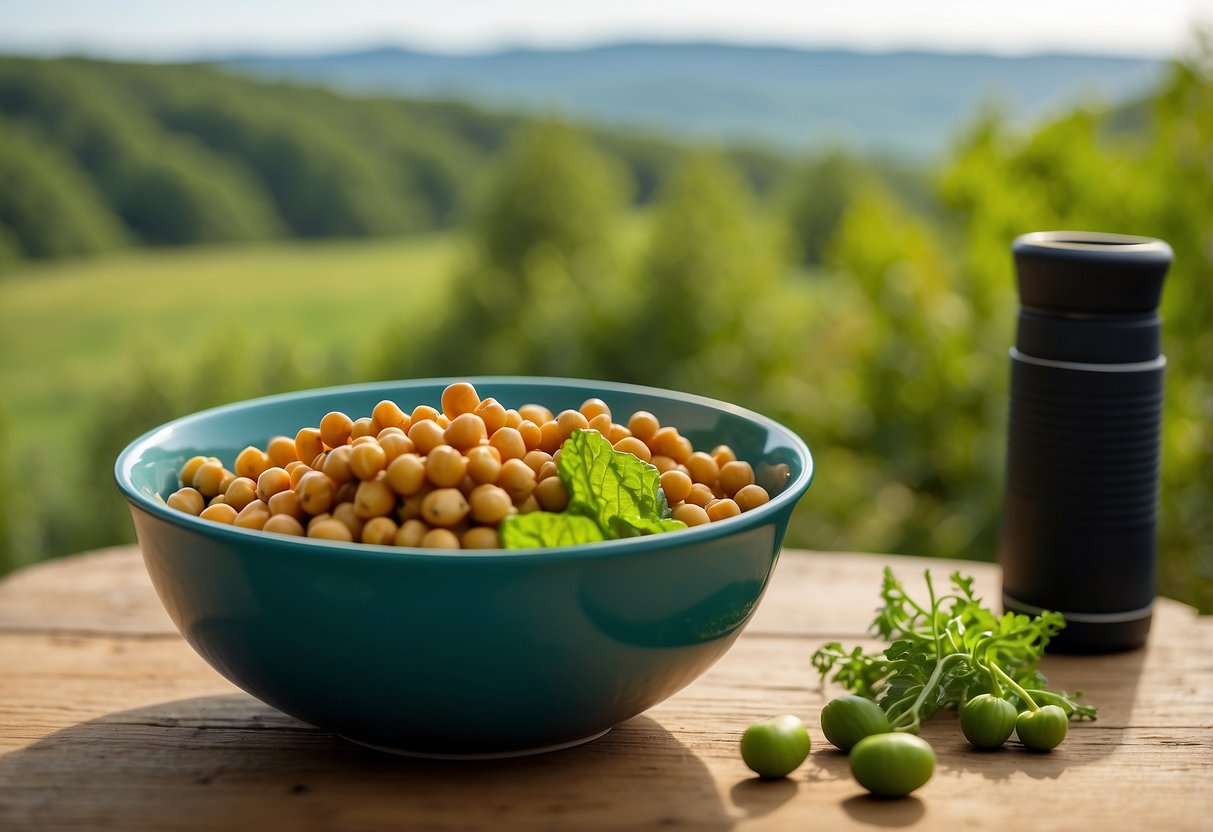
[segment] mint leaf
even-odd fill
[[[615,450],[599,432],[592,430],[576,430],[565,442],[561,451],[559,473],[569,495],[567,512],[592,518],[606,537],[610,539],[657,533],[685,527],[681,522],[668,518],[669,510],[664,494],[660,487],[660,475],[655,467],[631,454]]]
[[[536,511],[525,514],[512,515],[504,519],[500,528],[500,536],[504,548],[541,548],[580,544],[600,541],[605,539],[597,525],[591,518],[574,514]]]
[[[558,472],[569,496],[568,507],[561,513],[535,512],[507,517],[499,528],[502,544],[506,549],[561,546],[646,535],[687,528],[685,524],[670,517],[657,469],[632,454],[616,451],[597,430],[577,430],[562,445]]]

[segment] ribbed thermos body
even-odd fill
[[[1148,633],[1153,602],[1165,360],[1160,351],[1161,321],[1156,311],[1171,250],[1162,242],[1145,238],[1074,232],[1046,232],[1020,237],[1014,247],[1021,300],[1016,345],[1012,350],[1005,498],[999,552],[1006,608],[1031,613],[1045,608],[1065,613],[1069,625],[1054,647],[1086,653],[1140,646]]]

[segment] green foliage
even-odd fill
[[[421,334],[401,329],[389,335],[381,375],[389,377],[452,375],[494,372],[569,375],[585,374],[594,331],[618,309],[620,297],[612,292],[611,279],[615,271],[614,232],[627,195],[619,169],[570,128],[552,123],[521,134],[511,146],[476,224],[474,260],[457,276],[450,318],[433,321],[432,331]]]
[[[229,164],[211,155],[192,137],[167,133],[151,120],[129,92],[81,62],[43,63],[3,58],[0,62],[0,112],[43,142],[56,146],[92,178],[95,190],[136,237],[145,243],[164,244],[253,239],[276,233],[278,222],[261,192]]]
[[[45,258],[91,253],[122,244],[125,240],[125,231],[120,221],[109,211],[87,177],[74,163],[55,148],[39,142],[26,131],[0,118],[0,224],[12,248],[11,256],[21,255],[31,258]]]
[[[831,679],[856,694],[878,701],[896,731],[917,732],[923,721],[941,708],[959,708],[977,695],[988,693],[1009,700],[1020,709],[1038,710],[1038,703],[1061,707],[1065,716],[1096,719],[1096,709],[1076,702],[1079,696],[1047,691],[1045,678],[1036,668],[1050,640],[1066,626],[1063,616],[1053,611],[1033,617],[1008,612],[998,617],[973,592],[973,579],[956,572],[951,577],[949,590],[937,595],[929,569],[925,574],[928,596],[924,604],[910,596],[889,567],[885,568],[880,596],[883,603],[869,629],[889,645],[878,653],[867,653],[860,647],[849,649],[834,641],[817,650],[811,660],[823,679],[832,673]]]

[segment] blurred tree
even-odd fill
[[[493,372],[552,374],[592,374],[593,362],[586,352],[597,330],[608,325],[622,302],[613,288],[615,226],[627,198],[626,178],[620,168],[590,147],[572,128],[552,122],[520,135],[511,147],[474,229],[476,250],[473,262],[456,278],[448,314],[428,334],[400,332],[390,339],[382,373],[388,376],[470,374]]]
[[[845,212],[854,197],[864,178],[872,175],[865,166],[842,150],[833,150],[827,154],[807,160],[800,165],[780,196],[787,222],[797,261],[807,265],[822,265],[826,258],[826,247],[835,235]]]
[[[90,253],[119,245],[126,241],[125,231],[121,222],[103,203],[87,178],[71,160],[53,147],[39,142],[26,131],[0,118],[0,226],[5,229],[5,245],[10,246],[10,257],[43,258]]]

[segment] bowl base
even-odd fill
[[[366,748],[385,753],[415,758],[443,760],[483,760],[504,759],[542,754],[569,749],[599,739],[611,731],[611,727],[591,735],[564,742],[539,747],[499,752],[471,753],[462,753],[448,754],[382,746],[365,742],[341,735],[343,739]]]

